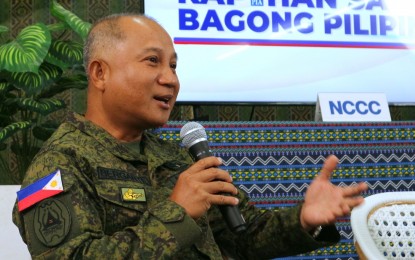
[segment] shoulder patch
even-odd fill
[[[61,175],[60,170],[58,170],[40,179],[17,192],[18,208],[20,212],[27,208],[37,203],[42,200],[53,196],[63,192],[63,187]]]
[[[34,229],[36,236],[40,242],[49,247],[55,246],[62,242],[69,232],[71,225],[71,217],[68,209],[62,202],[57,199],[53,198],[49,198],[41,202],[36,206],[34,215],[33,222]]]

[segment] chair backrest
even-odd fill
[[[20,185],[0,185],[0,249],[0,259],[17,259],[21,260],[27,259],[31,259],[28,249],[26,245],[23,241],[21,237],[17,228],[12,221],[12,211],[14,204],[16,200],[16,191],[20,190]]]
[[[415,259],[415,192],[387,192],[371,195],[365,198],[365,202],[360,206],[353,209],[350,218],[356,249],[360,259],[378,260],[381,259]]]

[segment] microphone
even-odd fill
[[[207,135],[205,130],[203,126],[196,122],[187,122],[182,128],[180,132],[180,136],[182,140],[183,145],[189,150],[189,152],[194,159],[196,161],[213,155],[209,147],[207,140]],[[246,224],[244,219],[240,212],[238,207],[233,205],[219,205],[219,208],[228,226],[232,232],[236,233],[240,233],[246,230]]]

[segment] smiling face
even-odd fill
[[[118,18],[117,26],[121,31],[121,39],[117,39],[111,44],[104,45],[91,54],[90,64],[88,69],[90,81],[88,97],[88,106],[86,117],[104,128],[119,139],[135,139],[131,137],[139,133],[146,129],[161,126],[167,122],[179,91],[179,82],[176,72],[177,57],[170,37],[163,28],[153,21],[144,17],[129,16]]]

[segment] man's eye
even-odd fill
[[[175,63],[174,63],[169,66],[173,69],[176,69],[177,68],[177,64]]]
[[[158,63],[158,58],[156,57],[150,57],[148,60],[153,63]]]

